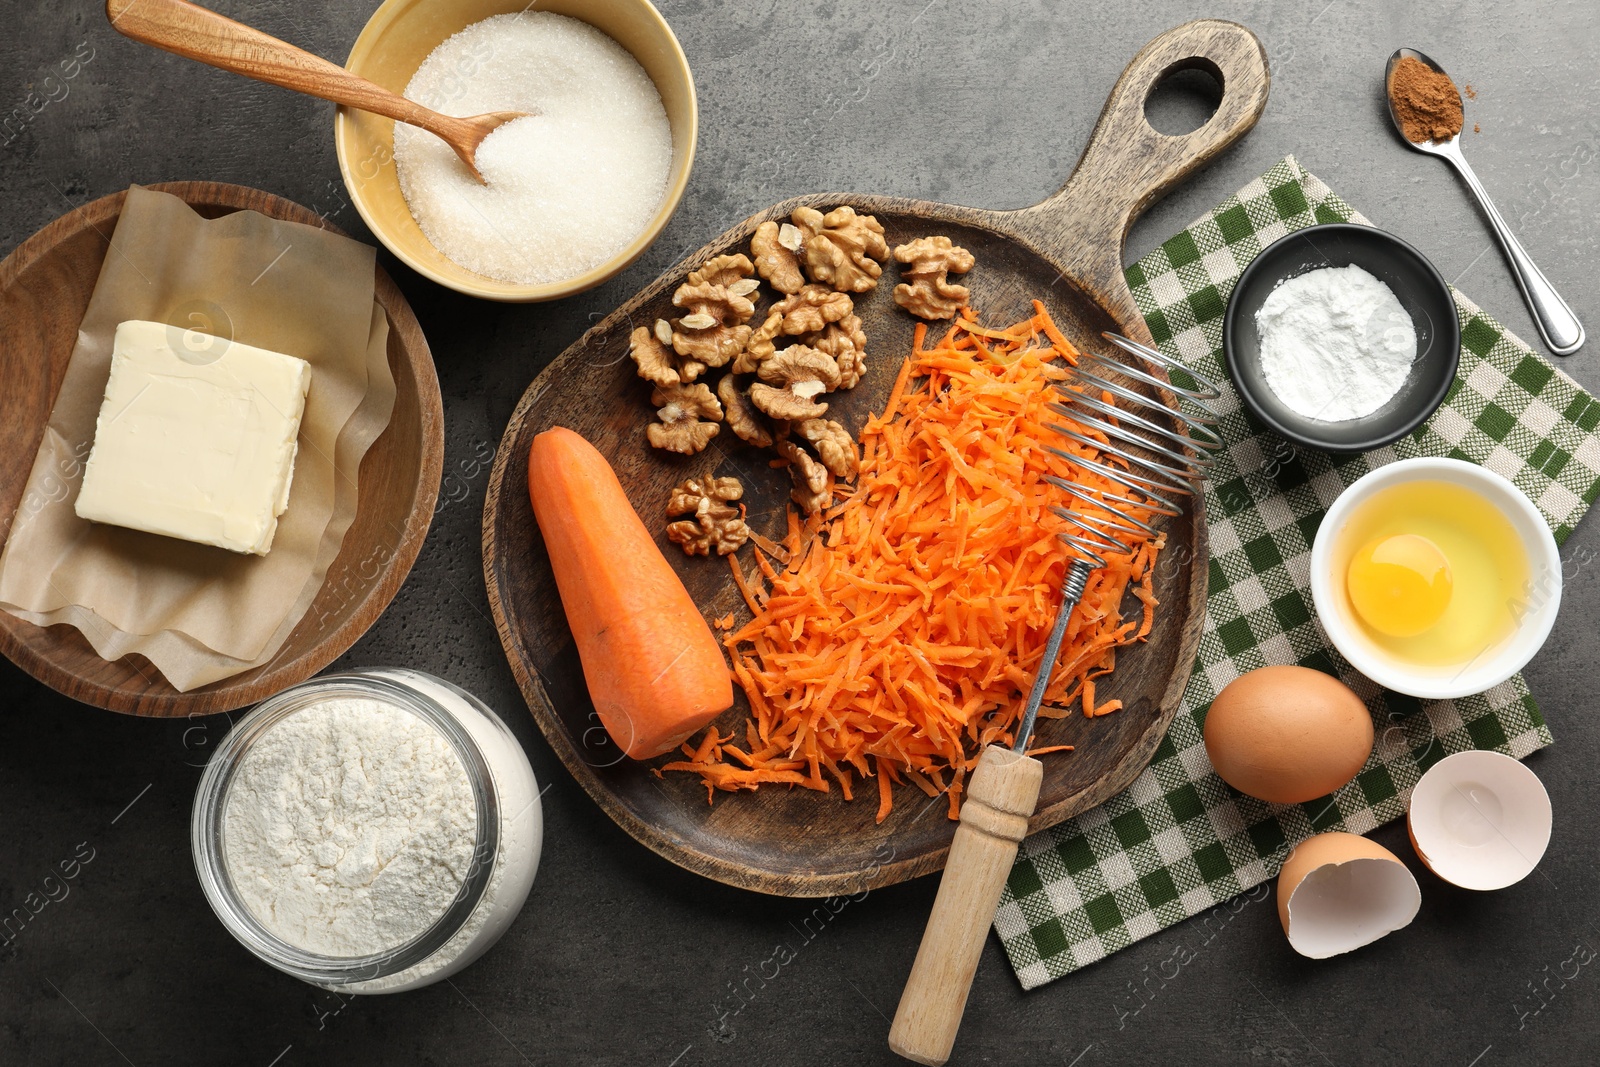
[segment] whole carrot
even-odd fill
[[[730,674],[716,641],[699,610],[633,508],[606,459],[578,433],[559,426],[535,436],[529,455],[529,493],[594,706],[612,739],[633,759],[647,759],[672,749],[733,704]]]

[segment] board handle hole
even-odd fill
[[[1163,74],[1146,97],[1144,108],[1145,119],[1157,132],[1171,136],[1180,136],[1192,133],[1206,125],[1219,109],[1223,94],[1223,82],[1220,69],[1208,60],[1196,58],[1175,65]]]

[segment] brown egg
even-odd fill
[[[1321,797],[1352,780],[1371,753],[1375,734],[1371,717],[1361,699],[1338,679],[1316,670],[1295,666],[1268,666],[1244,674],[1226,686],[1213,702],[1204,723],[1204,744],[1214,768],[1229,785],[1248,795],[1277,804],[1301,803]]]

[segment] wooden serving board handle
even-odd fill
[[[1148,342],[1148,333],[1125,282],[1122,263],[1126,235],[1133,221],[1159,197],[1233,144],[1254,126],[1265,106],[1271,82],[1265,50],[1250,29],[1231,21],[1208,19],[1185,23],[1156,37],[1135,56],[1113,87],[1078,165],[1061,190],[1038,205],[1007,214],[1006,225],[1061,262],[1067,276],[1114,313],[1122,327]],[[1210,72],[1222,86],[1219,108],[1203,126],[1185,135],[1166,135],[1154,129],[1145,118],[1144,106],[1155,85],[1172,72],[1195,68]]]
[[[362,78],[336,64],[186,0],[106,0],[106,13],[112,27],[131,39],[246,77],[416,125],[452,142],[472,138],[473,128],[462,120],[440,114]]]
[[[936,900],[890,1030],[889,1047],[897,1054],[920,1064],[941,1065],[948,1059],[961,1020],[968,994],[1002,891],[1039,796],[1044,770],[1040,761],[993,744],[984,751],[970,781]]]

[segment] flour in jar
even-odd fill
[[[228,874],[240,899],[260,924],[289,945],[324,956],[349,957],[382,953],[406,943],[433,925],[454,901],[471,868],[477,829],[476,806],[470,779],[456,750],[439,730],[414,713],[370,698],[337,698],[302,709],[270,728],[244,755],[229,786],[224,817],[224,853]]]
[[[1417,354],[1417,335],[1411,319],[1390,288],[1362,267],[1353,265],[1317,269],[1285,280],[1270,293],[1255,316],[1262,374],[1270,390],[1290,409],[1302,417],[1327,422],[1348,421],[1377,412],[1398,393],[1406,381]]]

